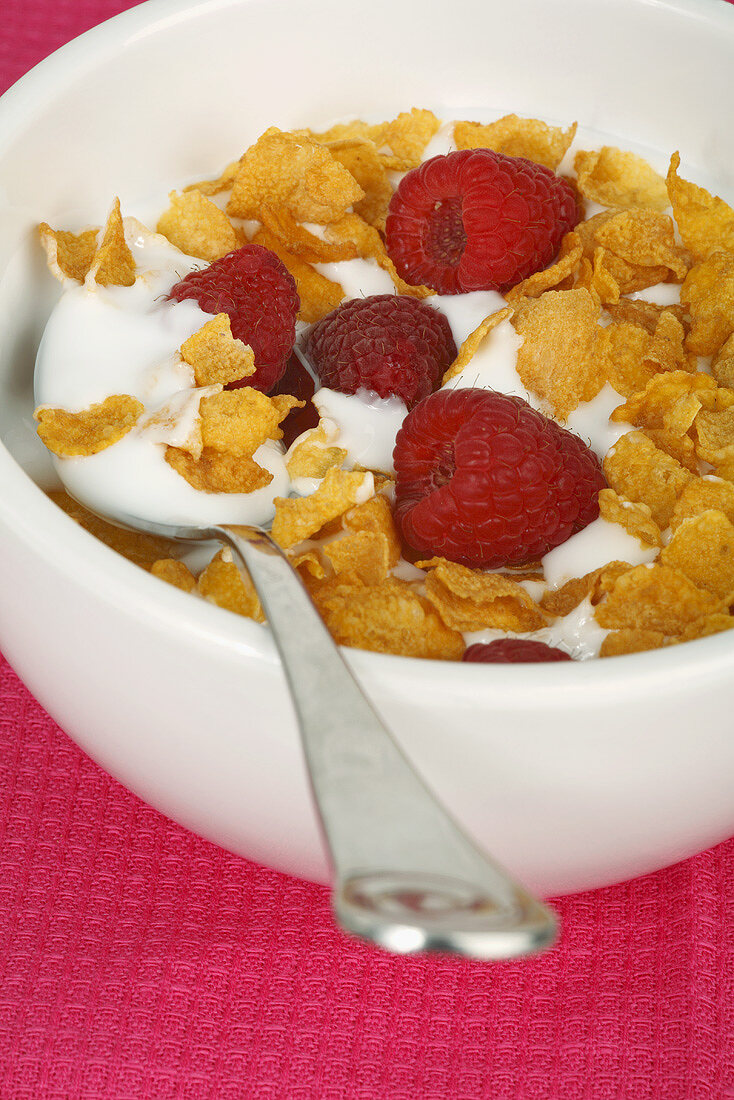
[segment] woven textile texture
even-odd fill
[[[183,830],[140,802],[85,757],[54,724],[0,657],[0,1100],[469,1100],[734,1100],[734,841],[645,879],[556,902],[564,928],[560,944],[546,956],[520,964],[485,965],[453,960],[397,959],[341,937],[330,922],[327,891],[250,864]],[[3,0],[0,21],[0,92],[65,40],[128,6],[123,0]]]

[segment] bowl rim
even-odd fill
[[[271,632],[254,622],[194,598],[146,572],[100,542],[64,513],[20,466],[0,440],[0,522],[66,581],[114,608],[154,627],[183,636],[193,644],[211,646],[277,666],[280,662]],[[628,696],[644,695],[664,683],[669,690],[673,674],[702,684],[730,670],[734,662],[734,640],[725,632],[673,647],[603,659],[532,665],[532,684],[527,683],[527,665],[480,665],[391,655],[342,647],[342,652],[361,679],[398,689],[402,695],[434,684],[438,666],[445,670],[444,684],[456,694],[458,689],[470,690],[473,703],[488,702],[517,709],[544,709],[552,703],[587,705],[589,692],[600,702],[605,694],[618,696],[621,681]],[[104,52],[116,51],[171,24],[196,18],[199,13],[257,3],[261,0],[148,0],[95,26],[64,45],[27,72],[0,97],[0,155],[31,121],[34,113],[60,84],[68,85],[102,63]],[[734,29],[734,4],[713,0],[623,0],[629,6],[648,5]],[[606,7],[610,0],[585,0]]]

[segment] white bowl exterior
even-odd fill
[[[352,115],[384,116],[417,103],[451,114],[495,109],[582,123],[658,149],[680,149],[685,160],[732,187],[734,140],[729,124],[731,60],[734,56],[734,12],[717,0],[669,4],[627,0],[457,1],[450,21],[437,25],[411,0],[371,5],[368,17],[343,3],[260,0],[194,4],[157,0],[116,19],[61,51],[16,86],[0,104],[0,320],[9,336],[0,352],[0,432],[11,453],[34,474],[44,468],[30,422],[33,351],[54,295],[34,247],[32,228],[39,219],[102,218],[113,193],[128,201],[182,179],[213,173],[273,122],[287,128]],[[6,450],[0,447],[0,568],[8,583],[0,595],[0,641],[6,654],[50,713],[90,754],[144,798],[198,832],[259,861],[312,879],[328,877],[285,681],[266,631],[184,595],[136,569],[79,530],[45,498]],[[582,889],[645,872],[692,853],[734,832],[734,742],[729,715],[734,705],[734,648],[730,637],[719,636],[670,651],[574,666],[502,667],[441,665],[350,651],[348,658],[408,753],[467,829],[533,888],[548,894]]]

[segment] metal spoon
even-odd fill
[[[174,526],[127,516],[102,517],[119,525],[180,541],[218,540],[230,547],[237,562],[248,571],[259,596],[280,655],[293,698],[314,795],[334,870],[332,905],[341,928],[394,952],[441,951],[482,959],[503,959],[539,952],[553,943],[558,931],[555,916],[474,845],[419,778],[353,677],[294,569],[265,529],[247,526]]]

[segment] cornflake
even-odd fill
[[[142,403],[129,395],[113,395],[83,411],[71,412],[61,408],[39,407],[33,414],[38,423],[37,432],[46,447],[59,457],[88,456],[99,453],[120,440],[134,427],[144,410]]]
[[[684,244],[698,260],[703,260],[713,251],[719,249],[734,251],[734,210],[719,197],[714,197],[703,188],[682,179],[678,174],[681,156],[677,152],[672,155],[666,182],[670,204]]]
[[[261,623],[265,621],[265,615],[249,575],[240,570],[233,561],[230,550],[226,549],[219,552],[199,577],[197,584],[198,593],[209,602],[223,608]]]
[[[575,155],[574,166],[578,176],[577,183],[580,193],[586,198],[607,207],[644,207],[660,211],[665,210],[669,204],[665,181],[643,158],[611,146],[604,146],[600,151],[580,152]]]
[[[324,225],[337,220],[346,214],[351,205],[364,197],[364,193],[348,170],[332,156],[328,149],[306,137],[269,128],[242,157],[226,212],[237,217],[260,220],[262,204],[286,209],[298,222],[312,222]]]
[[[514,114],[509,114],[490,124],[481,124],[473,122],[457,122],[454,127],[454,141],[458,149],[488,148],[505,155],[525,158],[555,171],[563,159],[574,138],[578,126],[575,122],[566,130],[548,125],[540,120],[521,118]]]
[[[199,190],[193,189],[181,193],[171,192],[169,196],[171,205],[158,221],[157,232],[163,235],[184,253],[211,262],[224,256],[244,243],[225,214]]]
[[[623,497],[635,502],[647,505],[650,509],[652,518],[661,530],[667,527],[678,499],[687,485],[692,481],[694,475],[671,456],[661,450],[643,433],[635,431],[623,435],[607,454],[603,462],[603,470],[610,487]]]
[[[292,499],[275,498],[275,515],[272,526],[272,537],[282,547],[287,549],[316,534],[331,520],[335,519],[366,496],[371,496],[374,488],[374,481],[371,473],[347,472],[332,466],[312,496]]]
[[[692,517],[680,520],[670,542],[661,552],[660,561],[677,569],[691,580],[695,585],[723,598],[730,596],[734,603],[734,526],[723,512],[711,509]]]
[[[102,238],[95,252],[85,279],[86,285],[112,285],[131,286],[135,281],[136,264],[131,251],[126,242],[124,228],[120,208],[119,198],[115,198],[113,205],[102,233]]]
[[[521,632],[535,631],[546,626],[548,621],[542,610],[518,582],[500,575],[473,570],[440,557],[417,563],[420,567],[428,570],[425,582],[425,592],[428,599],[433,603],[446,626],[464,632],[477,631],[490,628]]]
[[[677,635],[703,616],[722,610],[722,599],[698,587],[684,574],[677,569],[662,564],[640,565],[620,576],[607,596],[596,608],[595,616],[600,626],[609,629],[640,629],[658,631],[664,635]]]
[[[183,360],[192,366],[197,386],[206,386],[219,383],[223,385],[252,375],[256,370],[253,349],[232,336],[230,319],[227,313],[220,313],[207,322],[182,345],[180,350]]]
[[[293,277],[295,281],[300,303],[298,318],[306,323],[315,323],[338,306],[344,297],[344,291],[340,284],[317,272],[310,264],[286,249],[278,238],[267,230],[260,228],[253,237],[253,242],[269,249],[276,254]]]

